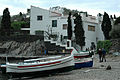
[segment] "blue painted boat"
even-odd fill
[[[75,49],[73,50],[74,62],[75,66],[73,67],[78,68],[91,67],[93,66],[93,58],[90,54],[89,51],[78,51]]]
[[[79,59],[75,60],[75,66],[73,67],[78,68],[91,67],[93,66],[93,59],[91,58],[81,58],[83,59]]]

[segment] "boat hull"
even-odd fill
[[[57,60],[49,62],[45,62],[41,64],[42,63],[38,64],[26,65],[18,65],[20,64],[15,65],[11,64],[7,64],[6,71],[8,73],[26,73],[33,72],[31,73],[36,72],[41,72],[39,71],[43,72],[41,71],[47,71],[57,69],[63,68],[67,67],[74,66],[74,63],[73,58],[74,57],[70,56],[69,57]]]
[[[18,73],[12,73],[14,72],[10,73],[6,73],[11,76],[13,77],[11,78],[25,78],[23,77],[32,78],[34,77],[34,78],[46,76],[53,75],[57,73],[65,72],[70,71],[74,69],[74,66],[68,66],[70,67],[65,67],[56,69],[48,70],[40,71],[32,72]]]
[[[74,68],[79,68],[92,67],[93,65],[93,61],[88,61],[88,62],[76,63],[75,64]]]
[[[93,56],[92,58],[89,54],[89,52],[81,52],[79,53],[75,53],[74,56],[74,61],[75,65],[74,68],[78,68],[91,67],[93,66]]]

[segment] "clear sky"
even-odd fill
[[[116,16],[120,16],[120,0],[0,0],[0,14],[1,16],[3,14],[3,10],[8,7],[11,15],[18,14],[20,13],[18,12],[22,12],[26,13],[28,7],[29,9],[31,5],[33,6],[40,7],[46,9],[50,9],[48,8],[58,6],[62,7],[65,7],[71,9],[76,9],[80,11],[87,11],[88,13],[88,14],[96,16],[98,13],[102,13],[103,15],[104,11],[108,13],[109,15],[113,15],[116,14]]]

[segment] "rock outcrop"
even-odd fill
[[[120,38],[118,39],[113,39],[111,40],[112,44],[112,46],[110,48],[109,53],[119,52],[120,54]]]
[[[1,41],[0,44],[0,48],[6,49],[4,53],[1,53],[0,51],[0,55],[15,56],[36,56],[40,54],[42,49],[42,48],[46,47],[44,45],[44,41],[40,40],[35,40],[37,41],[29,42],[24,42],[10,41]]]

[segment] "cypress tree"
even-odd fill
[[[82,20],[80,15],[76,14],[76,19],[74,21],[75,25],[74,29],[75,28],[74,32],[75,34],[76,44],[78,44],[81,48],[82,51],[83,47],[84,45],[85,47],[85,42],[84,31],[82,23]]]
[[[116,15],[114,13],[114,19],[116,19]]]
[[[110,18],[113,20],[112,14],[111,16],[110,14]]]
[[[1,34],[4,35],[10,36],[11,23],[10,18],[10,13],[8,8],[7,8],[5,9],[4,9],[2,18],[1,23]]]
[[[105,11],[103,17],[102,26],[101,24],[102,29],[105,39],[110,39],[109,32],[111,31],[112,27],[111,22],[109,16]]]
[[[72,28],[71,17],[71,13],[70,11],[68,18],[68,29],[67,27],[68,39],[72,40],[71,39],[72,35]]]

